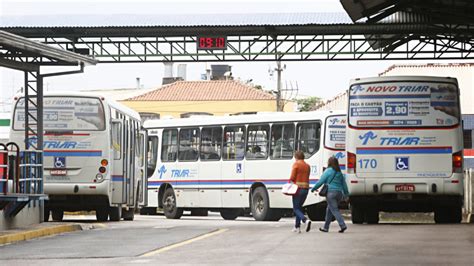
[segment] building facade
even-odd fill
[[[212,80],[210,81],[178,81],[150,91],[146,93],[123,100],[122,103],[142,114],[162,118],[171,117],[175,118],[186,117],[197,115],[209,115],[218,116],[222,115],[245,114],[261,112],[276,112],[276,97],[272,94],[262,90],[253,87],[235,80]],[[287,100],[283,111],[288,112],[294,111],[296,103]]]

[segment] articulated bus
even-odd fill
[[[45,95],[43,100],[44,108],[44,192],[49,195],[49,200],[45,202],[45,220],[49,220],[49,214],[51,210],[53,221],[62,221],[64,211],[88,211],[95,210],[97,220],[102,221],[110,220],[118,221],[122,218],[133,221],[135,209],[147,202],[145,193],[147,184],[145,179],[146,165],[145,155],[146,133],[142,128],[142,124],[138,113],[114,101],[103,97],[81,93],[76,94],[69,93],[52,93]],[[10,140],[20,144],[24,142],[25,113],[23,97],[17,97],[13,112],[13,119],[10,134]],[[30,138],[29,142],[35,145],[36,139]]]
[[[167,218],[179,219],[185,210],[192,211],[218,211],[224,219],[232,220],[245,213],[251,213],[255,220],[277,221],[292,207],[291,198],[281,193],[281,187],[289,180],[295,149],[305,152],[306,161],[311,167],[311,183],[314,184],[321,174],[330,156],[338,156],[344,166],[344,151],[346,115],[341,112],[306,112],[304,113],[280,113],[217,117],[206,117],[164,120],[148,120],[143,125],[148,131],[149,140],[148,173],[148,208],[162,208]],[[311,219],[324,220],[325,208],[324,198],[310,195],[304,204]]]
[[[350,86],[348,112],[348,125],[346,134],[347,164],[347,181],[349,186],[352,218],[353,223],[379,223],[379,211],[396,212],[434,212],[434,218],[436,223],[460,223],[462,216],[463,188],[463,143],[458,84],[455,78],[412,76],[400,76],[396,77],[381,77],[352,80]]]

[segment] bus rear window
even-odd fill
[[[44,112],[43,116],[44,120],[44,130],[48,131],[66,131],[81,130],[98,131],[105,130],[105,115],[103,106],[100,100],[96,98],[66,97],[58,97],[46,96],[43,102],[44,108]],[[24,98],[20,98],[16,104],[14,113],[13,130],[23,130],[25,125],[25,121]]]
[[[351,85],[349,97],[349,124],[354,127],[444,127],[457,125],[460,120],[459,95],[458,88],[454,84],[446,83],[424,82],[387,82],[383,83],[359,84]]]
[[[326,118],[326,127],[324,144],[326,148],[337,150],[345,150],[345,144],[346,122],[346,115],[339,115],[337,116],[330,116]]]

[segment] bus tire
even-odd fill
[[[317,205],[312,205],[307,207],[307,211],[306,209],[309,219],[310,219],[313,221],[325,221],[326,209],[327,208],[323,205],[325,204],[315,204]]]
[[[109,210],[109,215],[110,221],[120,221],[122,214],[122,207],[118,206],[120,207],[110,207]]]
[[[140,210],[140,215],[156,215],[157,213],[157,208],[155,207],[142,207]]]
[[[63,220],[64,212],[61,210],[52,210],[52,220],[58,222],[59,220],[59,222]]]
[[[101,208],[96,210],[96,217],[97,221],[102,222],[104,222],[108,220],[109,214],[107,208]]]
[[[365,213],[363,208],[358,204],[351,204],[351,219],[353,224],[363,224],[365,219]]]
[[[50,210],[46,208],[44,208],[43,220],[44,222],[48,222],[49,220],[50,214]]]
[[[134,213],[135,209],[134,208],[130,208],[127,210],[122,210],[122,218],[127,221],[133,221],[134,219]]]
[[[276,212],[279,210],[274,210],[270,208],[269,197],[265,187],[260,186],[254,189],[252,195],[251,202],[251,206],[252,214],[255,220],[260,221],[277,221],[281,218],[281,214],[277,216]]]
[[[435,223],[441,224],[452,223],[461,223],[462,219],[462,209],[461,207],[453,206],[442,206],[444,207],[439,207],[435,209],[435,213],[434,217]]]
[[[234,220],[239,216],[243,214],[242,210],[240,209],[221,209],[220,212],[221,217],[225,220]]]
[[[177,207],[176,199],[174,191],[172,188],[167,188],[163,194],[162,203],[164,215],[169,219],[180,219],[183,213],[183,209]]]
[[[367,209],[365,212],[366,216],[366,220],[367,224],[378,224],[379,222],[379,213],[378,209],[372,207],[372,208]]]
[[[191,209],[191,214],[189,215],[194,216],[208,216],[208,210],[206,209],[193,209],[192,211]]]

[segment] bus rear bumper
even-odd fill
[[[366,206],[375,207],[378,211],[393,212],[433,212],[439,207],[443,206],[462,207],[463,197],[458,195],[438,195],[416,194],[403,194],[403,198],[399,196],[402,194],[385,194],[381,195],[361,196],[350,196],[350,204],[357,204],[360,206]]]

